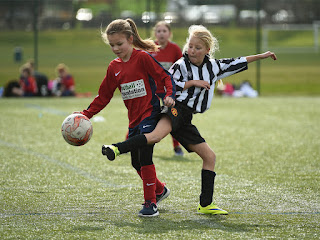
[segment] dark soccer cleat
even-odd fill
[[[184,154],[182,148],[179,146],[178,146],[174,148],[175,156],[183,156]]]
[[[155,203],[151,203],[149,200],[147,201],[143,204],[143,208],[142,209],[139,213],[138,216],[143,217],[154,217],[159,215],[159,213],[157,207]]]
[[[111,161],[113,161],[116,157],[120,155],[120,153],[117,147],[113,145],[103,145],[102,148],[102,154],[107,156],[107,158]]]
[[[158,205],[162,200],[163,200],[167,198],[170,194],[170,190],[166,187],[164,185],[164,189],[162,193],[158,195],[156,195],[156,201]]]

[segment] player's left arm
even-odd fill
[[[173,79],[171,74],[160,65],[150,56],[151,57],[145,58],[145,65],[149,75],[154,79],[158,79],[160,81],[164,81],[164,85],[166,89],[166,95],[164,99],[164,104],[167,106],[174,106],[175,104],[175,100],[174,102],[176,90],[175,87],[175,83]]]
[[[273,60],[277,60],[277,57],[274,52],[268,51],[266,52],[261,54],[246,56],[246,59],[248,63],[249,63],[262,59],[269,58],[269,57],[273,59]]]

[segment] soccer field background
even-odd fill
[[[38,49],[38,70],[46,75],[51,79],[55,78],[55,67],[60,63],[64,63],[68,66],[75,79],[77,92],[90,92],[95,95],[105,75],[109,62],[115,58],[109,47],[101,40],[100,26],[94,29],[77,29],[65,31],[61,30],[48,30],[39,32]],[[289,53],[276,53],[279,59],[275,62],[270,59],[261,61],[261,92],[262,96],[279,95],[301,96],[320,95],[320,53],[302,53],[293,51]],[[33,32],[19,31],[2,31],[0,35],[0,88],[10,80],[19,78],[19,67],[29,59],[34,57]],[[219,41],[220,51],[216,53],[216,58],[236,57],[256,54],[256,33],[254,28],[214,27],[209,28]],[[287,35],[281,34],[272,37],[271,44],[276,46],[291,47],[307,46],[312,47],[312,32],[298,31]],[[249,70],[225,79],[224,81],[239,84],[244,80],[249,80],[256,89],[256,63],[249,64]],[[183,48],[188,33],[186,28],[172,28],[173,41]],[[17,45],[22,47],[24,61],[20,63],[14,63],[14,49]],[[138,30],[143,38],[149,37],[153,34],[148,32],[143,27]]]
[[[216,172],[217,172],[214,200],[221,207],[229,212],[229,216],[205,216],[196,214],[200,190],[200,174],[202,162],[195,154],[187,154],[182,158],[173,156],[171,138],[167,137],[155,146],[154,159],[159,179],[166,182],[171,191],[171,195],[159,205],[160,217],[144,219],[137,216],[143,202],[143,193],[141,181],[130,164],[130,156],[126,154],[111,162],[101,155],[101,146],[123,140],[127,131],[127,113],[120,96],[115,96],[107,107],[96,116],[105,118],[103,122],[92,120],[94,132],[90,142],[83,146],[75,147],[67,144],[61,136],[60,128],[65,117],[74,111],[86,108],[93,98],[46,98],[0,99],[1,116],[0,127],[0,193],[0,239],[270,239],[319,239],[320,203],[319,192],[320,168],[320,134],[320,97],[262,97],[254,99],[215,98],[211,109],[204,114],[194,115],[194,122],[217,156]]]

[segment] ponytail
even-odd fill
[[[150,39],[143,40],[140,36],[136,25],[133,20],[129,18],[125,20],[119,19],[112,21],[107,27],[105,31],[101,33],[102,35],[103,40],[108,44],[108,40],[107,36],[110,35],[117,33],[121,33],[126,35],[127,39],[133,36],[133,46],[139,49],[147,51],[154,52],[158,50],[159,46],[158,46]]]
[[[149,39],[144,39],[146,40],[141,39],[141,38],[138,32],[136,25],[132,19],[129,18],[125,20],[130,24],[133,34],[133,45],[138,48],[147,51],[154,52],[158,50],[159,48],[160,47],[156,45],[153,40]]]

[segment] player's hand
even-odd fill
[[[263,54],[264,56],[264,58],[268,58],[269,57],[273,59],[273,60],[277,60],[277,58],[274,52],[268,51]]]
[[[165,106],[171,107],[175,106],[175,102],[172,97],[166,96],[168,97],[165,97],[163,101]]]
[[[193,82],[193,86],[201,88],[205,88],[207,90],[211,89],[210,88],[210,84],[207,82],[203,80],[192,80]]]
[[[81,111],[76,111],[71,114],[80,114],[84,115],[85,114]]]

